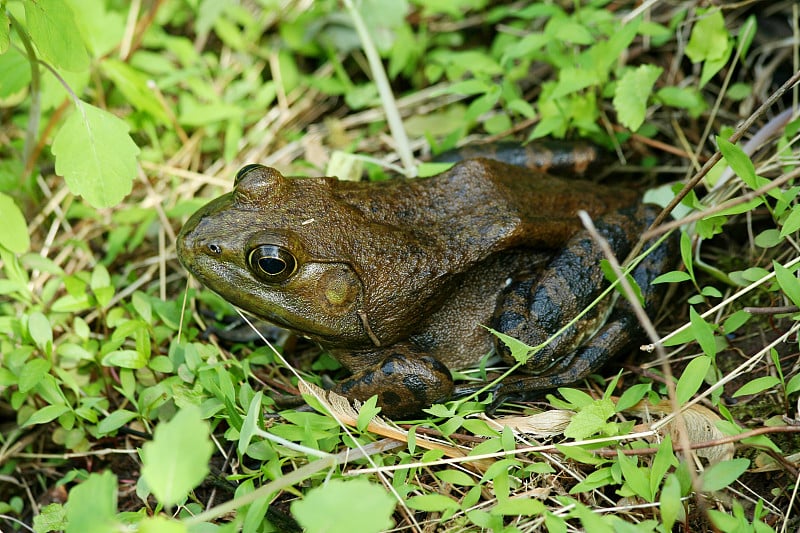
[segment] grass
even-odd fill
[[[780,531],[796,529],[797,308],[800,290],[797,278],[797,119],[779,113],[796,105],[797,29],[785,23],[798,17],[793,2],[758,2],[705,10],[692,1],[678,5],[599,2],[573,4],[368,2],[342,8],[335,2],[245,5],[167,1],[145,6],[96,3],[92,10],[55,0],[36,3],[4,3],[10,29],[7,47],[0,32],[0,74],[0,129],[0,210],[7,225],[0,247],[0,530],[292,531],[446,530]],[[481,400],[436,407],[428,418],[396,425],[373,418],[374,404],[355,411],[314,386],[342,374],[336,362],[313,346],[269,332],[280,349],[201,337],[205,325],[222,325],[233,312],[229,305],[187,279],[174,254],[175,231],[198,206],[230,189],[235,172],[249,161],[274,166],[286,174],[367,174],[372,179],[417,171],[412,159],[479,140],[547,137],[589,138],[617,157],[607,181],[635,179],[664,205],[676,196],[682,244],[666,302],[653,320],[660,336],[656,355],[629,353],[587,382],[554,392],[539,402],[505,405],[498,416],[486,416]],[[300,392],[318,411],[287,409],[275,402]],[[30,76],[23,75],[32,57],[40,61]]]

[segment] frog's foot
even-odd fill
[[[380,364],[355,373],[349,378],[340,383],[334,390],[350,399],[364,401],[375,395],[378,395],[378,404],[382,409],[381,414],[391,418],[411,417],[418,414],[424,409],[435,403],[440,403],[450,398],[453,390],[453,383],[450,372],[446,366],[434,357],[405,352],[401,346],[391,352]]]

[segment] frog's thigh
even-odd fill
[[[453,391],[453,380],[447,367],[434,357],[417,353],[401,345],[387,349],[387,355],[380,364],[359,371],[337,385],[336,391],[351,399],[364,401],[375,395],[378,395],[378,404],[382,409],[381,413],[391,418],[411,417],[434,404],[448,400]]]

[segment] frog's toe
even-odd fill
[[[369,368],[356,373],[336,387],[336,391],[351,399],[364,401],[377,394],[382,414],[390,418],[400,418],[414,416],[435,403],[440,403],[450,398],[453,391],[453,382],[448,368],[434,357],[407,353],[397,350],[387,356],[379,366]]]

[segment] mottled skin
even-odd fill
[[[534,346],[541,343],[590,303],[605,286],[597,263],[603,255],[581,227],[575,213],[580,209],[588,211],[619,257],[626,255],[655,210],[638,205],[638,195],[630,189],[605,187],[587,181],[558,179],[542,172],[478,157],[460,162],[446,172],[427,179],[396,179],[379,182],[344,182],[331,178],[288,178],[271,168],[251,164],[238,172],[234,191],[217,198],[196,212],[181,230],[177,243],[179,259],[201,282],[231,302],[261,318],[308,337],[325,347],[353,374],[337,388],[349,398],[364,400],[377,394],[384,414],[393,417],[409,416],[454,394],[450,370],[473,366],[494,346],[494,337],[481,325],[488,325]],[[638,337],[639,326],[622,305],[600,307],[529,360],[524,369],[529,374],[507,381],[494,391],[500,398],[571,383],[586,376]],[[633,273],[643,287],[660,271],[670,254],[664,249]],[[657,298],[647,291],[648,304]],[[503,344],[497,348],[507,358]]]

